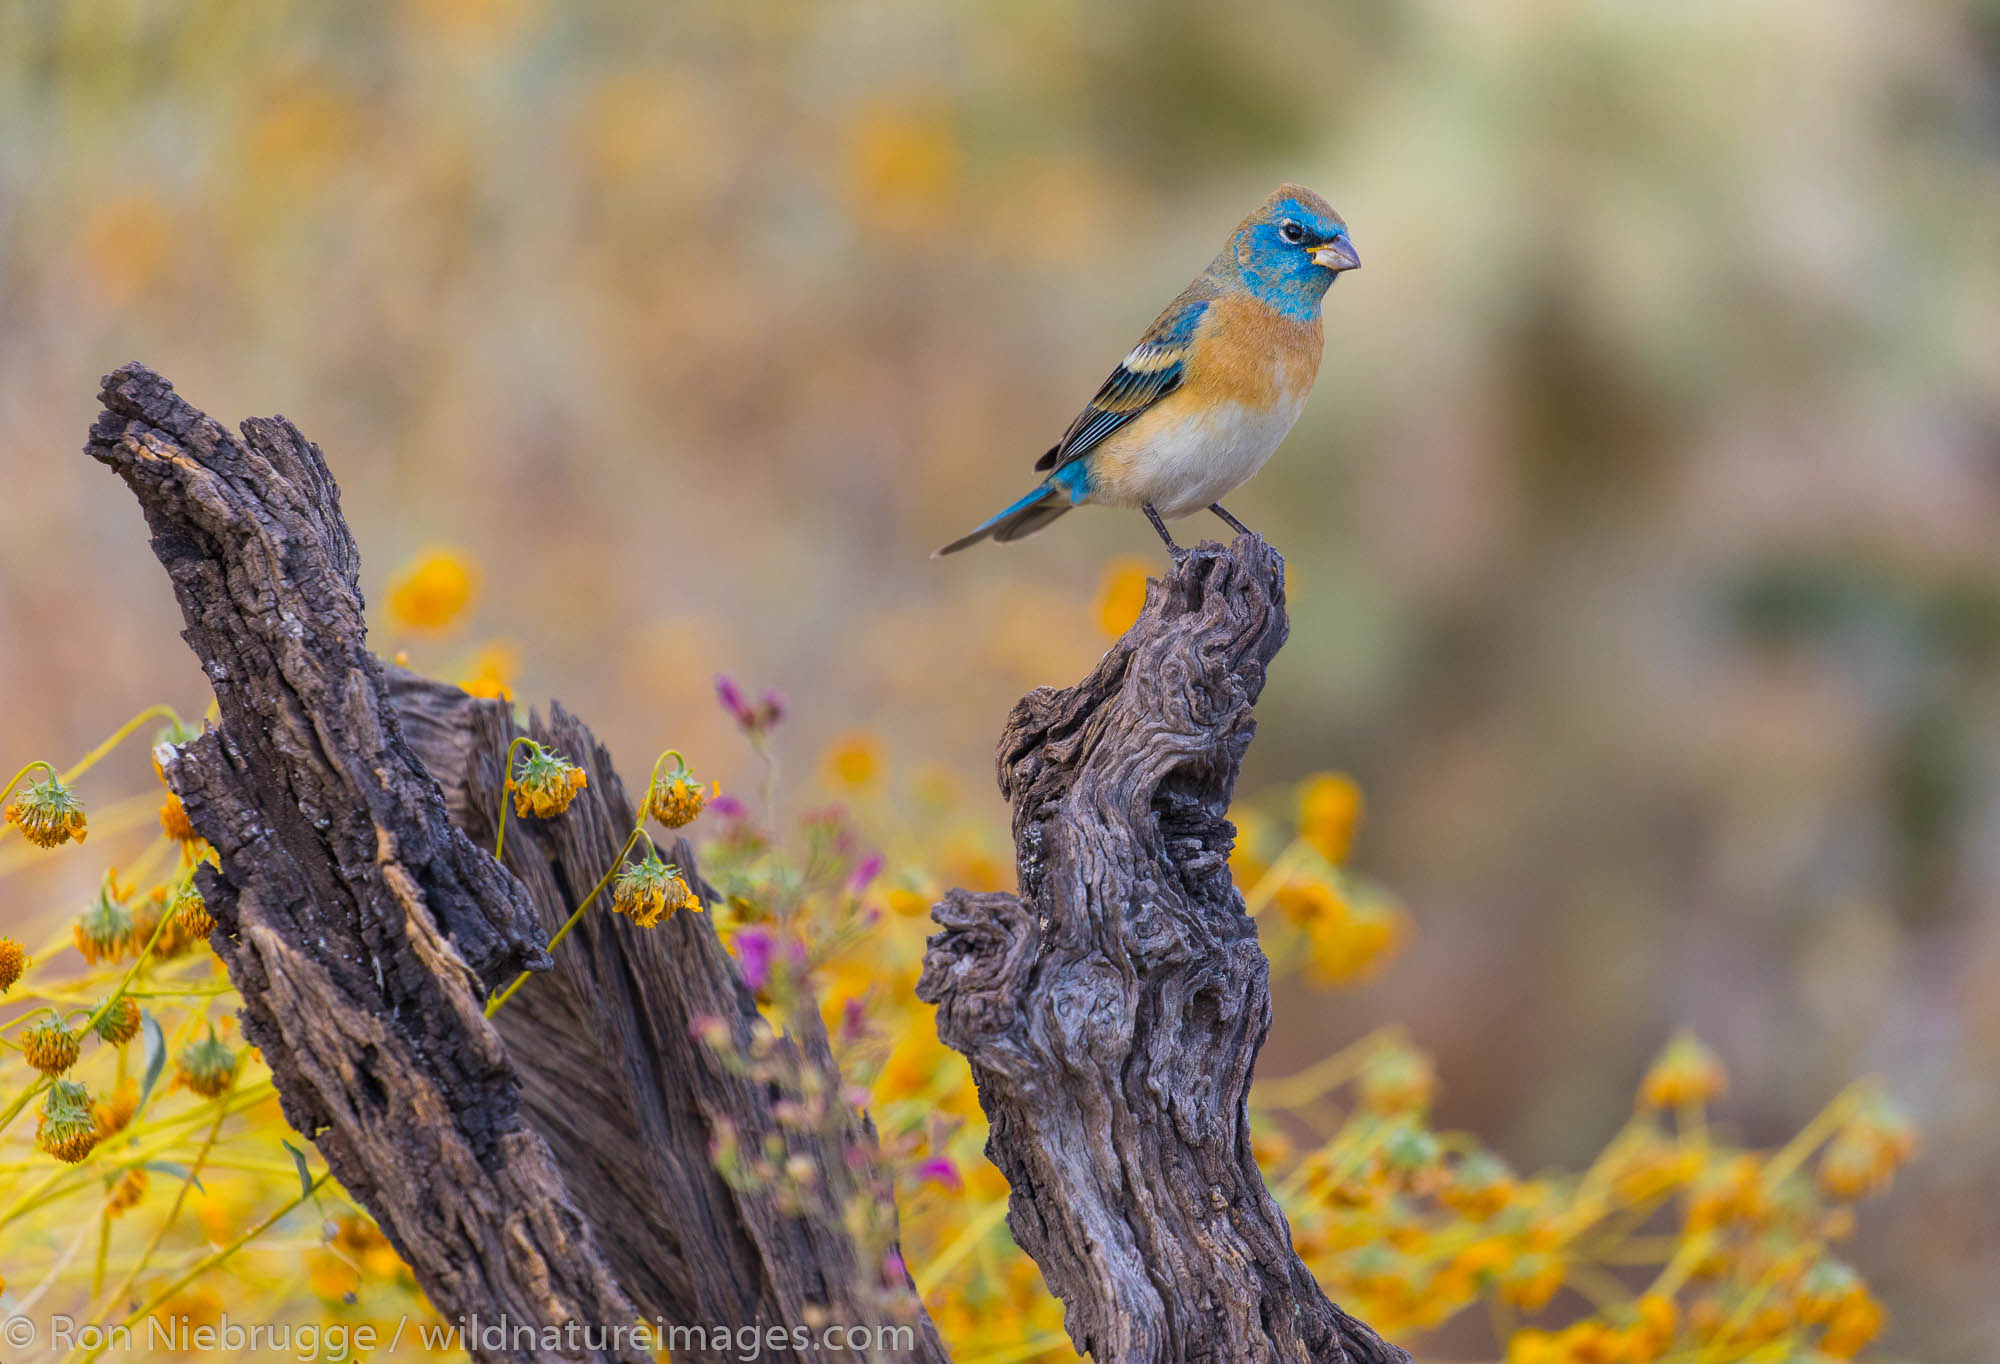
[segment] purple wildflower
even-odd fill
[[[768,982],[776,947],[775,937],[768,929],[753,926],[740,929],[735,937],[735,946],[743,981],[753,992],[762,990]]]

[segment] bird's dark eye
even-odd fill
[[[1286,242],[1297,243],[1302,241],[1305,235],[1303,227],[1295,221],[1286,221],[1280,226],[1279,233]]]

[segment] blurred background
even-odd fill
[[[1925,1132],[1925,1151],[1850,1247],[1893,1313],[1890,1346],[1940,1364],[1989,1359],[2000,1321],[2000,385],[2000,6],[1989,0],[1532,0],[1105,4],[764,2],[0,3],[0,674],[10,761],[76,755],[148,701],[208,702],[130,496],[79,452],[101,373],[142,358],[219,419],[282,411],[326,449],[362,550],[380,651],[576,708],[636,767],[665,743],[746,792],[755,768],[713,692],[719,671],[787,698],[779,755],[801,773],[842,736],[870,735],[896,769],[956,784],[1003,835],[990,746],[1024,688],[1073,681],[1102,651],[1105,592],[1163,556],[1142,517],[1087,509],[1027,543],[925,557],[1029,486],[1031,465],[1164,303],[1280,178],[1315,186],[1347,217],[1365,264],[1328,297],[1326,362],[1305,418],[1270,467],[1230,504],[1289,557],[1295,633],[1272,675],[1246,793],[1325,767],[1353,772],[1372,802],[1356,861],[1397,891],[1419,931],[1391,972],[1333,1008],[1279,1008],[1266,1066],[1282,1074],[1389,1016],[1440,1057],[1440,1125],[1476,1128],[1521,1169],[1587,1158],[1627,1114],[1634,1080],[1676,1023],[1717,1049],[1735,1082],[1722,1113],[1752,1140],[1781,1140],[1855,1072],[1878,1071]],[[440,547],[468,569],[474,609],[448,631],[384,609],[398,573]]]

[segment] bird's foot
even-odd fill
[[[1162,518],[1150,503],[1142,504],[1143,511],[1162,540],[1175,564],[1181,563],[1192,551],[1177,544],[1169,532]]]

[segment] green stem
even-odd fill
[[[172,916],[163,915],[151,938],[111,992],[90,1015],[82,1030],[88,1033],[123,994],[126,987],[151,954]],[[0,1113],[0,1131],[4,1131],[27,1104],[48,1082],[48,1077],[39,1077]]]
[[[647,796],[641,800],[639,813],[631,834],[609,868],[578,905],[547,945],[547,951],[553,952],[580,920],[589,905],[614,877],[639,838],[646,837],[650,849],[653,840],[643,831],[650,793],[666,760],[671,757],[685,767],[685,759],[679,750],[670,748],[658,755],[649,774],[646,790]],[[490,1000],[484,1011],[486,1017],[492,1018],[532,974],[524,971],[500,993]],[[514,744],[523,743],[525,736],[510,743],[506,761],[510,768]],[[506,804],[503,791],[500,837],[503,841]],[[500,845],[496,842],[496,861],[499,857]]]
[[[116,748],[120,743],[149,719],[164,716],[178,728],[185,728],[173,707],[162,703],[150,706],[135,715],[70,769],[61,775],[65,784],[73,782]]]
[[[1768,1161],[1763,1172],[1762,1181],[1766,1190],[1773,1190],[1800,1167],[1813,1150],[1839,1127],[1873,1088],[1873,1081],[1865,1078],[1851,1084],[1831,1101]]]
[[[216,1113],[207,1135],[190,1165],[169,1212],[156,1228],[147,1246],[116,1288],[108,1295],[92,1318],[91,1325],[101,1324],[113,1303],[121,1300],[146,1267],[176,1221],[219,1135],[221,1127],[232,1111],[228,1101],[233,1089],[233,1078],[231,1087],[215,1098]],[[161,1295],[163,1299],[187,1280],[182,1279]],[[142,1316],[151,1311],[157,1300],[135,1316]]]
[[[497,862],[501,861],[504,850],[504,840],[513,779],[512,766],[515,749],[524,743],[535,747],[535,741],[525,735],[517,737],[510,743],[503,759],[503,778],[502,797],[494,855]]]
[[[143,1306],[126,1318],[125,1325],[129,1326],[149,1315],[186,1285],[223,1262],[312,1197],[331,1176],[331,1171],[323,1173],[297,1196],[281,1206],[226,1246],[205,1257],[165,1287]],[[103,1341],[83,1359],[85,1364],[99,1357],[109,1345],[115,1333],[105,1331]]]
[[[18,771],[8,782],[4,788],[0,788],[0,805],[3,805],[16,786],[32,771],[38,768],[44,769],[53,777],[57,775],[53,765],[45,760],[38,759],[30,762]]]
[[[172,707],[162,703],[148,707],[135,715],[66,772],[58,774],[52,764],[44,760],[35,760],[23,767],[0,791],[0,804],[4,802],[15,786],[30,772],[39,767],[66,785],[72,783],[105,757],[127,737],[150,718],[164,715],[178,727],[182,722]],[[6,826],[0,826],[0,838],[5,836]]]
[[[610,882],[639,838],[644,836],[643,829],[635,827],[610,867],[576,907],[548,944],[548,950],[552,953],[579,921],[589,906]],[[485,1009],[485,1016],[491,1018],[529,978],[530,972],[522,971],[505,990],[491,999]]]

